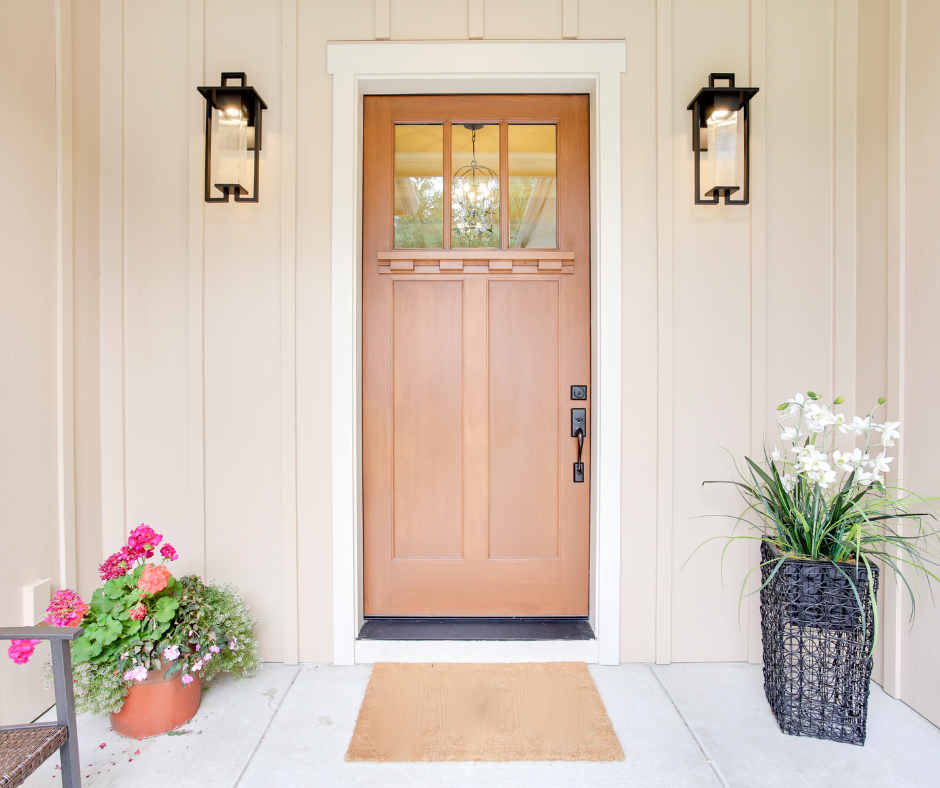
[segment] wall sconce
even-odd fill
[[[712,73],[709,77],[709,86],[700,90],[687,108],[692,111],[692,143],[694,154],[695,182],[695,205],[717,205],[723,192],[725,205],[745,205],[749,203],[749,101],[760,89],[749,87],[735,87],[735,75],[731,73]],[[727,80],[728,87],[715,87],[715,80]],[[741,191],[741,199],[730,199],[730,194]],[[704,169],[701,155],[704,150],[706,154]]]
[[[205,202],[228,202],[230,193],[236,202],[258,202],[259,166],[262,141],[262,112],[267,106],[255,89],[246,85],[246,74],[242,72],[222,72],[220,86],[204,86],[196,89],[206,98],[206,153]],[[240,79],[240,86],[227,85],[229,79]]]

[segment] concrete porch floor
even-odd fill
[[[628,665],[590,668],[625,753],[624,763],[537,762],[493,763],[347,763],[343,760],[370,674],[371,666],[342,667],[319,664],[292,666],[268,664],[247,681],[234,681],[229,675],[218,677],[204,694],[200,710],[181,735],[166,735],[143,741],[127,740],[110,731],[107,717],[79,716],[79,732],[84,788],[187,788],[259,788],[303,786],[499,786],[609,786],[645,788],[768,788],[831,785],[845,788],[878,785],[894,788],[940,785],[940,730],[903,703],[892,699],[873,683],[870,700],[867,744],[862,747],[781,735],[763,697],[760,667],[730,662],[723,664]],[[29,787],[58,785],[57,757],[50,760],[24,784]]]

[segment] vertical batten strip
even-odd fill
[[[752,456],[762,456],[768,405],[766,387],[767,346],[766,229],[767,204],[766,159],[766,98],[761,102],[750,105],[750,235],[751,293],[750,316],[751,334],[750,407],[751,411],[749,444]],[[751,0],[750,13],[750,84],[763,88],[766,83],[766,0]],[[755,593],[759,587],[759,573],[755,572],[749,580],[749,593],[747,616],[747,661],[759,664],[762,660],[759,595]],[[749,568],[758,566],[760,562],[759,542],[749,542]]]
[[[374,37],[378,40],[388,40],[390,37],[390,0],[374,0]]]
[[[578,0],[563,0],[562,9],[562,39],[577,39],[578,35]]]
[[[204,366],[205,310],[204,302],[205,282],[205,208],[204,193],[205,171],[205,100],[194,88],[205,83],[205,0],[189,0],[189,42],[188,65],[189,90],[188,231],[188,514],[192,560],[209,577],[206,546],[205,433],[205,370]]]
[[[124,541],[126,534],[125,366],[124,267],[125,257],[124,218],[125,214],[124,151],[124,0],[101,0],[100,142],[101,182],[100,237],[101,270],[100,316],[100,387],[102,560]]]
[[[856,274],[857,139],[858,119],[858,0],[836,0],[834,18],[834,53],[833,86],[834,114],[832,145],[833,167],[833,259],[834,267],[833,290],[833,397],[842,396],[858,411],[856,377],[856,330],[838,331],[839,326],[856,326],[857,283]]]
[[[484,36],[484,0],[468,0],[468,39],[482,39]]]
[[[905,422],[906,354],[906,108],[908,0],[892,0],[889,7],[888,150],[888,381],[887,406],[888,418],[893,421]],[[888,694],[899,699],[903,697],[902,662],[905,627],[904,599],[893,572],[886,569],[883,580],[884,606],[884,666],[883,687]],[[900,480],[905,477],[905,443],[898,444],[895,472]]]
[[[833,109],[832,149],[833,169],[832,237],[833,293],[831,334],[833,379],[832,396],[844,396],[854,408],[856,404],[856,331],[838,331],[838,325],[856,325],[856,212],[858,29],[858,15],[857,0],[835,0],[833,10],[833,62],[832,85]]]
[[[57,386],[57,466],[59,587],[75,587],[77,578],[74,463],[74,425],[73,266],[72,40],[72,0],[55,0],[56,39],[56,214]]]
[[[280,308],[280,435],[281,527],[283,623],[283,661],[287,664],[297,664],[299,660],[299,618],[298,605],[296,442],[296,244],[297,176],[297,0],[282,0],[281,123],[281,170],[280,221],[281,225]]]
[[[655,659],[658,664],[668,664],[671,660],[672,562],[673,474],[673,360],[674,348],[673,297],[673,228],[672,205],[673,196],[672,65],[672,0],[657,0],[656,25],[657,31],[656,54],[657,106],[657,163],[658,307],[657,330],[658,337],[657,442],[657,542],[656,565],[656,630]]]

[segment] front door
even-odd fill
[[[475,95],[471,96],[371,96],[364,98],[363,215],[363,397],[364,613],[375,616],[584,616],[588,614],[590,450],[586,436],[578,468],[579,437],[573,437],[572,408],[584,408],[584,426],[590,425],[589,97],[577,95]]]

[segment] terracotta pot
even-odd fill
[[[140,739],[159,735],[182,726],[194,716],[199,706],[201,695],[201,677],[197,674],[192,682],[187,685],[182,684],[182,672],[177,672],[169,680],[162,678],[169,665],[150,671],[147,679],[142,682],[133,682],[121,710],[110,715],[113,730],[126,737]]]

